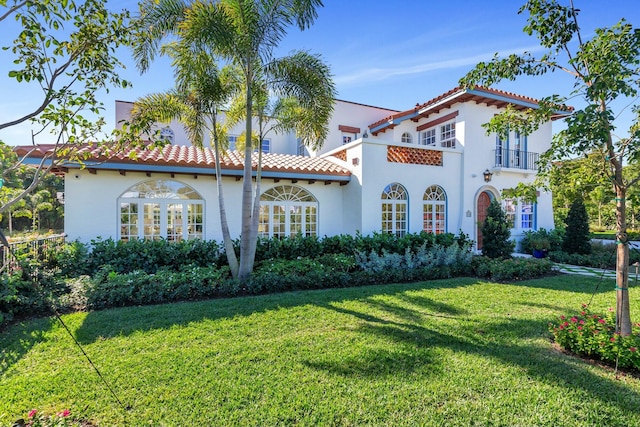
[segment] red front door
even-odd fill
[[[477,205],[477,250],[481,249],[483,245],[482,226],[486,218],[487,214],[487,210],[491,200],[490,195],[486,192],[484,192],[479,195]]]

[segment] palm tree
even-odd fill
[[[311,25],[317,16],[316,8],[323,5],[320,0],[221,0],[217,1],[149,0],[140,7],[144,31],[140,34],[134,47],[134,56],[141,70],[145,71],[161,48],[160,44],[167,35],[172,35],[186,44],[198,48],[205,46],[219,59],[237,67],[242,73],[245,98],[245,136],[253,135],[252,123],[254,115],[254,91],[270,94],[277,98],[296,100],[298,105],[297,121],[282,122],[282,129],[293,128],[306,145],[320,146],[328,134],[327,124],[333,110],[333,104],[336,91],[328,67],[318,57],[302,50],[284,58],[274,58],[273,51],[285,35],[288,27],[295,24],[302,30]],[[253,268],[257,238],[257,212],[259,208],[259,191],[254,201],[252,183],[252,145],[247,143],[244,152],[240,255],[238,278],[241,282],[247,279]],[[261,155],[259,153],[258,170],[260,169]]]
[[[237,279],[238,271],[238,262],[228,225],[220,169],[220,154],[226,144],[225,129],[217,122],[220,109],[238,89],[233,69],[227,69],[220,73],[213,57],[206,49],[193,50],[190,46],[177,42],[173,42],[163,47],[164,52],[172,58],[176,81],[176,86],[173,90],[163,93],[148,95],[137,99],[132,110],[130,125],[133,131],[151,134],[152,127],[157,122],[170,122],[173,118],[181,121],[192,144],[202,148],[205,132],[209,135],[214,147],[216,178],[223,241],[232,276]]]

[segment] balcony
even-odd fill
[[[499,150],[494,150],[495,168],[505,168],[538,171],[539,153],[528,152],[521,150],[514,150],[503,149]]]

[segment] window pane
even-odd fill
[[[157,240],[161,238],[160,221],[160,205],[156,203],[144,203],[144,238],[151,240]]]
[[[282,237],[286,236],[286,207],[282,205],[274,205],[273,208],[273,237]]]
[[[120,204],[120,231],[121,239],[127,241],[131,239],[138,239],[138,230],[139,216],[138,218],[139,207],[138,203],[128,203],[124,202]]]
[[[294,235],[302,231],[302,207],[299,205],[292,205],[288,207],[289,213],[289,235]]]
[[[192,239],[196,238],[201,239],[203,238],[203,205],[191,203],[187,205],[188,212],[187,223],[187,239]]]
[[[167,239],[171,241],[181,241],[183,237],[183,204],[168,204],[167,207]]]
[[[258,232],[259,236],[264,237],[269,237],[270,235],[269,233],[270,229],[269,225],[270,215],[270,205],[261,204],[260,208],[259,219]]]

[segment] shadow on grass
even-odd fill
[[[9,327],[0,334],[0,378],[4,377],[10,367],[18,361],[36,345],[45,341],[45,335],[52,327],[56,320],[53,318],[39,318],[17,323]]]
[[[366,300],[374,307],[391,312],[407,321],[413,321],[424,315],[446,319],[466,315],[464,311],[454,306],[418,295],[411,295],[412,291],[427,289],[451,289],[476,285],[485,281],[474,278],[456,278],[404,284],[376,285],[352,288],[329,289],[309,291],[299,291],[265,295],[168,304],[152,306],[119,308],[90,312],[86,315],[81,326],[75,331],[76,337],[81,344],[89,344],[102,339],[118,336],[127,336],[134,333],[168,328],[200,321],[247,316],[256,313],[277,309],[309,305],[328,307],[336,310],[335,303],[350,300]],[[53,320],[45,319],[36,319],[7,328],[0,333],[0,346],[2,353],[0,377],[37,343],[42,342],[46,331],[50,330]],[[515,285],[588,294],[592,293],[597,279],[560,275],[517,283]],[[374,300],[376,296],[393,296],[399,300],[422,307],[421,313]],[[363,320],[375,322],[374,316],[368,319],[366,314],[361,314]],[[566,308],[551,306],[555,310],[561,310]],[[607,291],[603,285],[598,292]]]
[[[457,327],[446,328],[446,333],[414,323],[389,321],[385,318],[373,316],[332,306],[326,307],[344,314],[350,314],[367,322],[355,330],[364,335],[373,336],[392,343],[393,353],[367,350],[360,354],[354,354],[348,359],[308,361],[304,364],[311,368],[347,377],[377,377],[428,369],[430,375],[442,373],[444,364],[448,361],[433,356],[433,348],[444,348],[481,357],[495,359],[507,365],[516,366],[526,371],[526,375],[548,384],[559,385],[568,390],[581,389],[601,401],[618,406],[621,410],[635,412],[640,405],[640,393],[620,381],[601,377],[590,372],[588,364],[576,357],[558,352],[549,347],[525,344],[526,340],[546,337],[547,325],[546,320],[509,319],[487,323],[482,321],[482,329],[478,329],[476,322],[460,319]],[[393,307],[386,315],[409,319],[414,318],[413,310],[408,309],[406,315],[399,313],[399,307]],[[626,396],[620,400],[614,396]]]
[[[376,285],[360,287],[287,292],[283,293],[202,301],[139,307],[128,307],[91,312],[86,316],[81,327],[76,331],[77,339],[84,344],[92,343],[96,340],[117,336],[125,336],[136,332],[167,328],[177,325],[185,325],[197,321],[248,316],[257,313],[278,309],[309,305],[323,306],[342,301],[368,299],[377,296],[397,296],[409,291],[430,288],[454,288],[470,286],[478,283],[477,279],[469,278],[458,278],[454,279],[404,284]],[[455,314],[457,308],[431,300],[425,299],[435,311]]]

